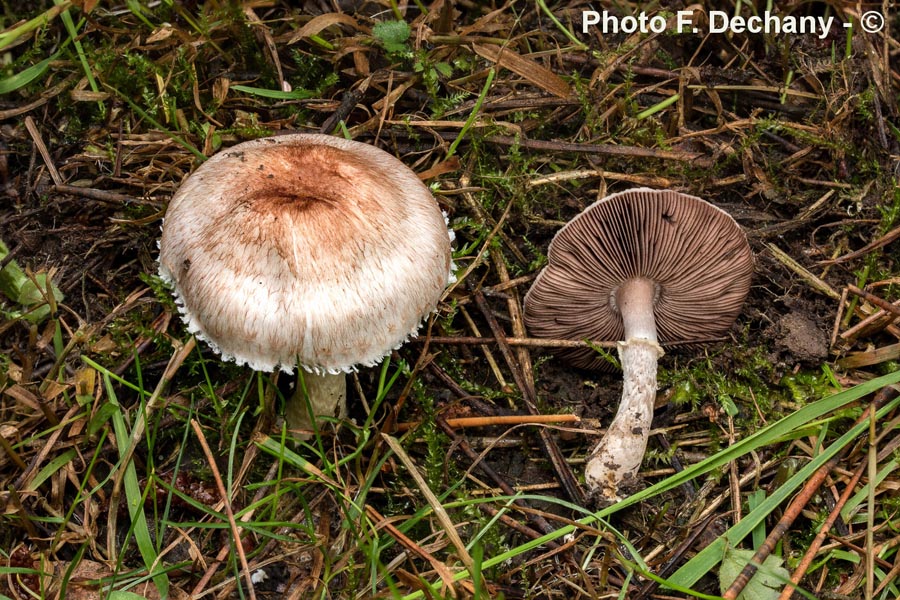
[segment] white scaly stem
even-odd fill
[[[292,397],[286,402],[285,411],[285,419],[288,430],[294,437],[303,440],[309,439],[310,434],[299,431],[313,431],[315,427],[315,421],[307,410],[307,403],[304,397],[304,386],[309,398],[309,405],[312,410],[312,414],[318,417],[324,416],[338,418],[346,418],[346,374],[342,373],[334,374],[317,374],[301,371],[298,375],[297,387]]]
[[[614,302],[623,320],[626,341],[619,343],[618,350],[623,372],[624,383],[622,396],[617,413],[606,434],[593,451],[586,465],[585,477],[592,496],[603,502],[614,502],[620,500],[618,486],[637,474],[646,450],[653,413],[657,387],[657,362],[663,352],[658,344],[653,309],[657,292],[656,283],[640,278],[627,281],[615,293]]]

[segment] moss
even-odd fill
[[[291,49],[289,55],[294,66],[293,72],[286,76],[293,89],[301,89],[313,91],[318,95],[324,95],[327,89],[332,87],[339,82],[339,76],[335,71],[332,63],[319,56],[304,53],[297,49]]]
[[[825,364],[818,370],[804,371],[784,376],[779,375],[767,357],[768,350],[748,343],[729,348],[727,362],[735,367],[730,370],[721,368],[723,360],[715,355],[691,363],[685,367],[674,369],[660,368],[659,378],[660,388],[668,388],[669,399],[674,405],[696,411],[704,404],[712,402],[724,413],[734,417],[737,426],[752,431],[761,425],[783,416],[785,412],[834,393],[839,387],[831,370]]]
[[[697,410],[703,402],[715,401],[725,412],[733,412],[736,407],[744,417],[757,414],[755,410],[739,410],[745,406],[752,406],[755,402],[758,406],[768,408],[772,403],[772,387],[769,383],[773,369],[761,349],[745,351],[738,347],[728,350],[736,355],[729,357],[731,364],[738,365],[731,373],[722,370],[720,365],[710,357],[695,362],[686,367],[673,370],[660,368],[659,379],[660,387],[671,387],[671,401],[680,406],[690,406],[690,410]]]

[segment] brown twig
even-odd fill
[[[92,188],[60,184],[56,184],[52,188],[53,191],[64,194],[69,194],[118,206],[122,204],[145,204],[159,208],[163,203],[154,201],[150,202],[124,194]]]
[[[580,417],[570,414],[546,415],[507,415],[480,417],[465,417],[445,419],[446,424],[453,429],[498,426],[533,425],[553,423],[577,423],[581,421]],[[396,430],[401,432],[406,431],[418,426],[420,422],[397,423]]]
[[[419,471],[416,465],[396,439],[386,434],[382,433],[380,437],[403,464],[430,506],[437,520],[441,525],[447,538],[456,550],[457,555],[468,571],[475,577],[474,562],[459,534],[456,527],[443,505],[431,489]]]
[[[374,508],[367,504],[365,507],[366,513],[374,522],[375,530],[384,529],[403,547],[427,561],[438,574],[446,587],[455,598],[456,596],[456,586],[454,585],[453,574],[447,566],[447,565],[440,561],[420,545],[415,542],[404,534]]]
[[[163,392],[196,344],[196,339],[192,336],[189,340],[175,350],[170,359],[157,385],[147,402],[144,411],[140,411],[133,427],[129,444],[121,453],[120,468],[115,474],[113,480],[113,489],[110,495],[110,502],[109,525],[107,535],[107,550],[110,556],[116,556],[117,509],[128,465],[131,461],[138,446],[143,437],[147,421],[164,401]]]
[[[822,525],[819,531],[791,576],[791,583],[787,584],[780,595],[778,600],[789,600],[795,587],[807,572],[821,546],[827,537],[831,528],[837,520],[841,511],[852,494],[866,467],[864,463],[858,467],[853,476],[846,486],[837,503]]]
[[[467,455],[470,460],[498,486],[506,496],[515,496],[515,490],[475,452],[464,438],[459,437],[453,428],[441,417],[436,417],[436,423],[452,441],[452,446],[457,448]],[[534,515],[531,518],[534,523],[544,534],[551,533],[555,529],[542,517]],[[519,508],[526,508],[525,502],[516,499],[513,503]],[[548,546],[555,545],[551,542],[547,542]]]
[[[27,130],[31,137],[47,168],[51,178],[56,185],[62,185],[64,181],[52,160],[50,153],[33,119],[30,115],[25,117],[25,125]]]
[[[748,563],[722,596],[727,600],[735,600],[743,590],[774,549],[777,543],[784,535],[821,486],[831,471],[841,460],[844,452],[839,452],[813,474],[785,511],[782,517],[769,534],[765,540]]]
[[[788,530],[794,521],[815,494],[830,472],[840,462],[845,452],[841,450],[814,473],[788,507],[779,521],[769,534],[766,539],[739,575],[722,596],[727,600],[735,600],[749,582],[757,570],[771,553],[778,541]],[[876,394],[866,411],[856,421],[855,425],[868,421],[878,408],[895,396],[897,392],[890,387],[885,387]]]
[[[27,469],[27,465],[0,431],[0,450],[1,448],[18,468],[23,471]]]
[[[828,265],[839,264],[865,255],[873,250],[886,246],[900,237],[900,227],[897,227],[880,238],[855,251],[834,259],[819,261],[818,264],[823,266]]]
[[[255,588],[252,580],[249,566],[241,539],[241,535],[237,525],[231,505],[231,501],[223,482],[217,464],[199,424],[195,419],[191,419],[190,424],[196,435],[208,462],[220,496],[222,500],[231,531],[236,551],[241,564],[248,593],[251,600],[256,600]]]
[[[531,414],[539,414],[536,395],[533,386],[524,380],[518,363],[509,345],[505,343],[505,335],[482,294],[476,291],[475,296],[476,303],[487,321],[496,339],[502,354],[524,399],[527,410]],[[548,430],[541,428],[539,432],[542,445],[556,472],[570,500],[579,505],[583,506],[586,502],[586,498],[566,461]]]
[[[840,300],[841,295],[825,282],[821,279],[813,274],[782,250],[772,243],[765,244],[773,257],[786,267],[802,278],[813,289],[835,300]]]
[[[846,287],[850,292],[860,297],[881,309],[892,314],[896,317],[900,317],[900,306],[895,305],[885,300],[880,297],[865,290],[861,289],[854,285],[851,284]]]
[[[507,281],[490,286],[484,286],[479,289],[486,297],[501,296],[505,296],[505,291],[518,286],[529,282],[533,280],[537,277],[537,272],[533,272],[516,278],[512,278]],[[460,296],[457,300],[458,304],[466,304],[473,301],[471,296]]]
[[[510,346],[519,347],[552,348],[590,348],[594,347],[605,348],[617,348],[618,342],[612,341],[602,341],[532,338],[528,337],[505,337],[502,341]],[[453,336],[432,336],[427,339],[423,338],[415,338],[409,343],[427,343],[450,345],[479,345],[491,343],[500,343],[497,337]],[[691,340],[679,340],[659,343],[664,347],[674,347],[686,345],[714,343],[728,341],[728,337],[714,337]]]
[[[711,166],[712,162],[709,157],[701,153],[659,150],[651,148],[621,145],[577,143],[530,139],[526,139],[508,136],[490,136],[486,138],[487,142],[536,150],[541,150],[555,152],[567,152],[650,158],[691,162],[697,166]]]

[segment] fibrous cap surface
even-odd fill
[[[372,146],[335,137],[311,134],[291,134],[242,143],[214,155],[185,181],[169,203],[160,244],[159,273],[172,286],[188,329],[228,359],[268,372],[278,367],[288,372],[298,363],[315,372],[337,372],[374,364],[416,332],[423,318],[433,311],[447,283],[451,262],[450,240],[443,215],[427,187],[400,160]]]

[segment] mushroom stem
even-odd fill
[[[298,439],[305,440],[311,437],[310,432],[317,431],[316,417],[325,417],[344,418],[346,414],[346,374],[342,373],[332,374],[317,374],[298,370],[298,379],[293,396],[286,402],[284,418],[289,432]]]
[[[627,280],[613,292],[613,302],[622,319],[624,328],[624,338],[626,343],[632,339],[643,339],[656,344],[657,340],[656,324],[653,311],[658,295],[658,287],[656,283],[648,278],[639,277]]]
[[[637,474],[646,450],[653,414],[657,385],[657,361],[664,351],[658,346],[653,308],[658,293],[655,282],[644,278],[636,278],[626,282],[614,292],[615,306],[622,318],[625,332],[625,341],[619,343],[618,350],[623,371],[624,382],[622,396],[617,413],[609,427],[607,433],[594,449],[586,465],[585,478],[592,495],[601,501],[614,502],[619,500],[618,487]]]

